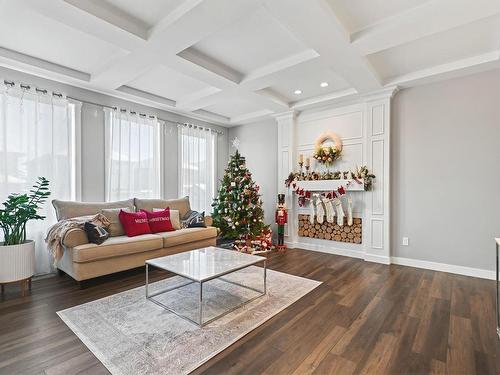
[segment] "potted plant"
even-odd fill
[[[21,282],[21,288],[23,296],[26,290],[26,286],[31,283],[31,279],[34,274],[35,268],[35,241],[26,239],[26,224],[31,220],[43,220],[45,217],[38,214],[39,210],[50,194],[48,190],[49,181],[43,177],[39,177],[28,194],[11,194],[3,204],[3,208],[0,208],[0,227],[3,233],[4,242],[0,242],[0,284],[2,284],[2,293],[5,283]]]

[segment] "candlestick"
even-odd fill
[[[303,154],[300,154],[299,157],[299,166],[301,163],[302,165],[304,160],[303,159]]]
[[[310,159],[308,156],[306,159],[305,166],[306,164],[306,168],[310,167]]]

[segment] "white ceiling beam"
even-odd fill
[[[4,48],[0,47],[0,59],[4,63],[1,65],[19,70],[20,66],[22,66],[38,72],[51,73],[59,76],[68,77],[86,82],[90,81],[90,74],[73,69],[31,56]]]
[[[115,24],[108,22],[88,12],[65,1],[59,0],[46,0],[42,1],[36,0],[21,0],[38,13],[44,16],[95,37],[117,46],[128,51],[139,48],[145,44],[145,40],[135,34],[120,27]]]
[[[195,114],[202,116],[205,120],[206,121],[212,121],[219,124],[224,125],[226,126],[230,124],[230,120],[228,117],[220,115],[215,113],[200,109],[193,112]]]
[[[189,104],[198,100],[200,100],[206,97],[210,97],[210,96],[221,92],[221,90],[211,86],[204,89],[195,92],[191,94],[186,95],[182,97],[176,101],[176,105],[181,108],[187,108]]]
[[[162,63],[168,66],[169,59],[218,30],[236,21],[256,8],[257,4],[251,0],[206,0],[199,3],[173,22],[169,20],[166,27],[156,30],[150,37],[145,47],[132,52],[129,56],[124,57],[103,71],[92,76],[93,82],[100,86],[112,89],[125,85],[138,76],[138,67],[136,63],[127,68],[127,59],[139,61],[145,52],[155,55],[154,63]],[[151,65],[151,59],[143,59],[144,69]]]
[[[303,110],[311,108],[315,106],[322,105],[326,105],[326,104],[354,98],[354,97],[358,96],[358,92],[355,89],[352,88],[344,90],[335,92],[295,102],[291,107],[295,110]]]
[[[458,77],[489,70],[500,68],[500,51],[494,51],[492,52],[448,63],[417,71],[389,79],[385,82],[385,86],[394,86],[407,87],[434,82],[445,79]]]
[[[184,0],[173,10],[166,16],[155,25],[148,31],[148,36],[149,38],[153,37],[154,39],[155,34],[159,33],[166,28],[181,18],[190,11],[200,4],[203,0]]]
[[[261,110],[257,111],[232,117],[230,119],[231,124],[236,125],[253,122],[266,117],[267,117],[275,112],[268,110]]]
[[[248,74],[241,80],[241,84],[245,85],[251,82],[264,77],[269,76],[273,74],[295,66],[313,59],[319,57],[318,53],[312,49],[307,50],[303,51],[296,54],[277,61],[255,70]]]
[[[216,60],[195,49],[193,46],[177,54],[179,56],[218,75],[223,77],[235,83],[240,83],[244,75],[219,61]]]
[[[264,4],[274,17],[292,32],[298,38],[320,54],[322,59],[328,61],[333,70],[337,72],[359,92],[366,92],[376,90],[382,87],[378,77],[367,60],[363,57],[352,47],[345,29],[334,13],[332,9],[325,0],[266,0]]]
[[[174,100],[153,94],[127,86],[122,86],[116,90],[131,95],[135,97],[141,97],[150,101],[160,104],[169,106],[174,107],[176,103]]]
[[[370,26],[351,35],[352,45],[363,55],[367,55],[413,41],[436,33],[441,32],[485,18],[500,13],[500,1],[484,0],[432,0],[395,16],[386,19],[374,25]]]
[[[124,12],[111,4],[104,1],[94,0],[62,0],[65,2],[74,6],[94,16],[126,31],[142,39],[146,40],[148,36],[148,31],[147,26],[143,22]]]
[[[204,82],[213,87],[218,88],[221,92],[207,93],[207,95],[195,97],[190,100],[184,98],[176,104],[184,110],[191,110],[200,109],[208,106],[214,104],[222,98],[228,95],[236,96],[254,103],[264,108],[275,111],[283,111],[288,109],[288,103],[276,99],[263,96],[235,82],[181,57],[176,55],[169,59],[166,63],[169,67],[181,73],[198,80]]]

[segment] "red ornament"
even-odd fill
[[[310,199],[311,197],[311,192],[310,191],[306,191],[305,194],[306,199]]]
[[[345,194],[345,190],[343,186],[340,186],[338,189],[338,191],[340,195],[344,195]]]

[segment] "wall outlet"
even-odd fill
[[[402,245],[405,246],[409,246],[409,238],[407,237],[403,237],[402,240]]]

